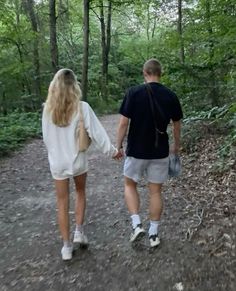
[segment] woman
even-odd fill
[[[105,154],[112,156],[114,158],[118,158],[117,151],[111,143],[109,137],[89,105],[85,102],[80,101],[81,97],[81,91],[73,71],[69,69],[61,69],[55,75],[49,87],[47,99],[44,107],[42,121],[43,139],[47,149],[50,168],[55,184],[57,199],[59,226],[63,241],[63,246],[61,250],[62,260],[70,260],[72,256],[73,247],[70,241],[69,218],[69,178],[73,176],[76,190],[76,204],[75,202],[76,226],[73,242],[85,245],[89,244],[83,228],[85,210],[86,206],[86,197],[85,192],[86,178],[88,170],[88,161],[87,152],[79,152],[77,130],[79,125],[80,105],[83,113],[84,125],[94,145],[98,148]]]

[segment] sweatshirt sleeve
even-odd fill
[[[45,108],[44,106],[42,117],[42,131],[44,144],[46,145],[46,148],[48,148],[48,129],[47,131],[48,127],[48,120]]]
[[[84,121],[85,127],[91,139],[95,146],[105,154],[109,156],[113,156],[116,152],[117,151],[115,147],[112,144],[109,137],[108,136],[106,131],[98,119],[91,107],[87,103],[83,102],[84,105],[87,104],[83,108]]]

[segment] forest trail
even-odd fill
[[[183,154],[183,174],[179,180],[170,180],[164,188],[164,197],[165,207],[161,227],[161,236],[162,242],[159,248],[150,251],[147,238],[134,248],[129,244],[130,222],[123,198],[123,182],[122,169],[123,163],[110,160],[101,154],[91,152],[87,189],[86,231],[90,241],[89,249],[77,249],[75,255],[70,263],[62,263],[60,254],[61,244],[57,226],[54,189],[49,171],[46,152],[42,140],[34,140],[13,156],[0,161],[0,253],[0,291],[48,290],[67,291],[73,290],[100,291],[134,291],[138,290],[159,291],[177,290],[196,291],[233,291],[236,287],[235,277],[236,271],[235,243],[236,215],[234,172],[221,177],[212,172],[214,157],[214,143],[209,136],[199,144],[196,153],[189,155]],[[118,118],[117,114],[100,118],[114,143]],[[141,215],[146,229],[148,224],[147,199],[147,191],[144,181],[139,188],[141,195]],[[71,196],[71,218],[74,224],[74,213],[73,209],[74,191]]]

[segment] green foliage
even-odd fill
[[[116,100],[112,98],[109,98],[106,100],[98,96],[99,97],[95,97],[89,102],[91,106],[95,111],[98,115],[103,114],[117,113],[121,104],[121,100]]]
[[[0,131],[0,158],[7,155],[14,150],[18,149],[22,144],[22,143],[30,138],[37,137],[41,135],[41,114],[37,112],[33,112],[24,113],[16,111],[6,116],[0,116],[0,122],[1,126]]]

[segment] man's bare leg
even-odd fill
[[[139,214],[140,206],[140,201],[139,194],[137,191],[137,183],[131,179],[127,177],[125,177],[125,199],[127,207],[131,216],[133,230],[134,230],[131,236],[130,241],[133,242],[137,240],[143,236],[145,232],[143,228],[142,227],[140,218]]]
[[[149,204],[150,220],[149,234],[150,242],[151,247],[155,247],[159,245],[160,241],[158,237],[158,229],[163,209],[163,203],[161,191],[162,189],[162,184],[159,184],[149,183],[149,188],[150,200]]]

